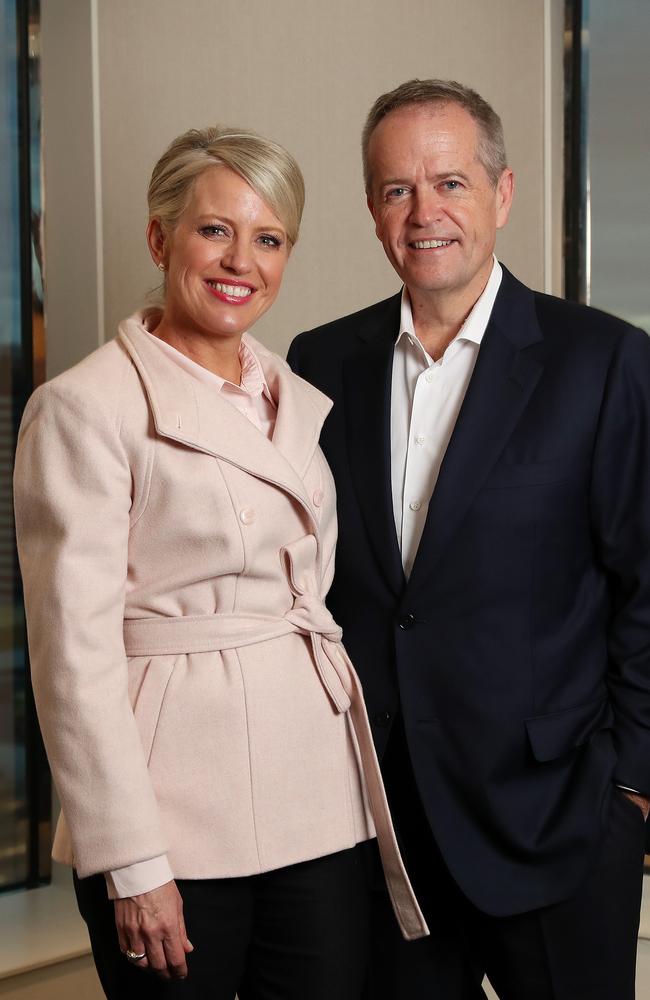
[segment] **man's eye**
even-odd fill
[[[387,190],[386,196],[388,199],[401,197],[406,194],[407,190],[405,187],[395,187]]]
[[[452,191],[457,190],[461,188],[461,184],[459,181],[451,179],[453,180],[448,180],[443,183],[443,186],[448,190]]]

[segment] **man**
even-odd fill
[[[378,238],[404,285],[402,293],[295,339],[289,353],[291,366],[336,402],[321,441],[337,482],[340,534],[331,607],[361,677],[403,853],[432,932],[429,940],[401,943],[380,890],[376,892],[371,1000],[456,1000],[481,997],[484,971],[503,1000],[632,1000],[644,838],[650,788],[650,342],[643,332],[600,312],[530,291],[493,258],[496,231],[507,222],[514,191],[499,118],[479,94],[451,81],[412,81],[377,99],[362,136],[367,195]]]

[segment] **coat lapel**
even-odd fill
[[[504,268],[502,283],[479,352],[475,368],[430,501],[427,518],[408,586],[411,595],[426,584],[440,557],[458,529],[473,500],[505,446],[526,406],[542,372],[543,337],[535,313],[533,293],[519,282]]]
[[[158,434],[226,461],[289,492],[303,505],[314,522],[314,516],[302,478],[317,446],[322,424],[332,403],[322,393],[293,375],[284,362],[250,337],[249,342],[259,359],[272,394],[278,402],[276,425],[272,442],[220,395],[175,365],[151,340],[136,316],[120,325],[119,337],[131,357],[145,388]]]
[[[399,294],[381,304],[379,318],[375,312],[366,326],[358,331],[359,349],[345,360],[343,371],[345,410],[351,473],[371,544],[389,585],[397,596],[404,587],[403,567],[396,534],[392,499],[390,445],[390,407],[393,346],[399,330],[401,297]]]

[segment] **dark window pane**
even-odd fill
[[[40,177],[38,64],[37,51],[29,58],[30,24],[32,51],[38,36],[38,4],[14,0],[0,0],[0,217],[4,226],[0,243],[0,889],[21,884],[35,885],[48,870],[47,862],[43,865],[44,848],[50,847],[39,843],[39,831],[48,828],[49,814],[42,815],[47,789],[31,696],[28,685],[23,603],[15,546],[11,485],[15,441],[22,409],[33,384],[33,333],[39,331],[39,358],[42,354],[42,292],[40,282]]]

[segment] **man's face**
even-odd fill
[[[495,188],[478,156],[478,127],[469,113],[455,103],[442,105],[413,105],[390,113],[380,122],[371,136],[368,151],[371,179],[368,205],[375,221],[376,232],[391,263],[408,288],[412,298],[429,298],[456,293],[473,301],[480,295],[489,277],[497,230],[506,224],[513,196],[513,175],[509,169],[504,170]]]

